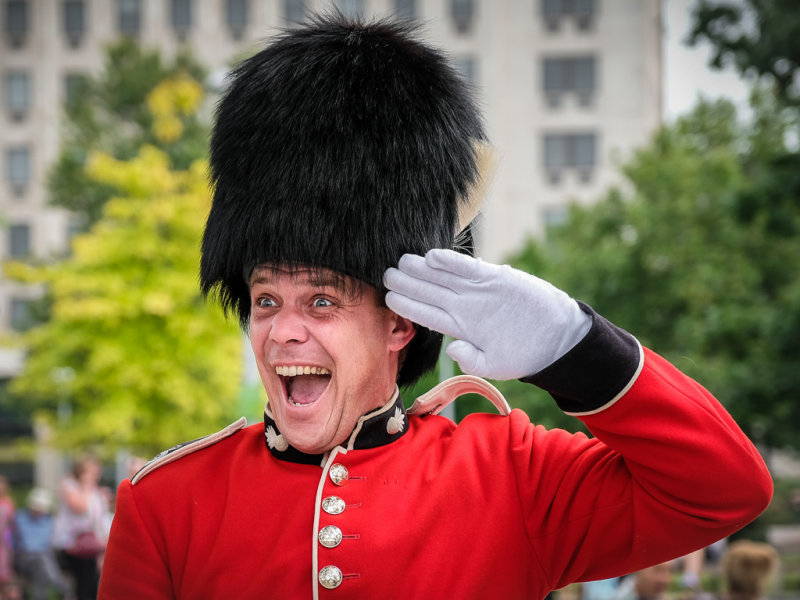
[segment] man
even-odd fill
[[[61,571],[52,546],[53,522],[52,511],[53,499],[49,490],[42,488],[33,488],[27,495],[26,508],[15,512],[15,559],[19,572],[29,583],[29,596],[35,600],[44,600],[50,597],[49,590],[56,589],[60,597],[66,597],[70,589]]]
[[[666,595],[673,578],[674,561],[667,561],[640,570],[623,579],[616,591],[617,592],[608,598],[612,600],[662,600],[669,595]]]
[[[234,424],[219,433],[166,453],[121,486],[101,584],[100,598],[537,598],[573,581],[611,577],[682,555],[742,527],[764,509],[772,492],[769,476],[755,448],[707,391],[589,308],[536,277],[459,254],[481,192],[486,145],[481,119],[466,87],[439,53],[417,40],[411,26],[386,22],[352,23],[334,14],[283,34],[237,69],[219,108],[210,150],[214,198],[203,241],[200,283],[247,327],[259,372],[269,398],[263,425]],[[509,411],[494,387],[474,376],[522,379],[549,390],[563,409],[583,419],[597,438],[534,427],[522,411]],[[434,367],[443,332],[456,338],[447,351],[469,375],[444,383],[424,397],[415,415],[406,411],[397,389]],[[460,392],[480,390],[505,415],[472,414],[459,424],[431,414]]]

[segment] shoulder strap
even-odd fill
[[[419,396],[407,411],[408,414],[424,415],[429,414],[437,414],[459,396],[470,393],[476,393],[490,400],[501,415],[506,416],[511,412],[510,406],[500,391],[487,381],[479,377],[468,375],[461,375],[445,380],[423,395]]]
[[[137,472],[131,480],[131,484],[134,485],[151,472],[163,466],[192,453],[212,445],[240,430],[247,426],[247,422],[245,417],[241,417],[240,419],[221,430],[213,434],[191,441],[182,443],[162,452],[148,462]]]

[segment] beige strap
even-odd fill
[[[479,377],[468,375],[460,375],[443,381],[426,393],[418,397],[413,404],[407,411],[408,414],[416,414],[420,415],[437,414],[459,396],[471,393],[479,394],[491,401],[501,415],[506,416],[511,413],[511,408],[502,394],[489,382]]]

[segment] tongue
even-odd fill
[[[291,383],[290,392],[291,399],[297,404],[310,404],[317,400],[326,388],[330,379],[330,376],[308,375],[301,375],[293,378]]]

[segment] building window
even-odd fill
[[[474,4],[473,0],[450,0],[451,14],[456,30],[460,33],[466,33],[471,29],[474,16]]]
[[[365,9],[364,4],[364,0],[337,0],[336,3],[338,10],[345,16],[349,18],[358,18],[363,16]]]
[[[191,0],[171,0],[171,6],[170,21],[173,28],[181,41],[185,41],[186,36],[192,24],[192,9]]]
[[[5,31],[8,43],[13,48],[19,48],[23,46],[28,27],[28,5],[26,0],[6,0],[5,5]]]
[[[30,180],[30,154],[28,148],[12,148],[7,151],[6,160],[6,172],[7,180],[15,195],[21,196],[25,191]]]
[[[226,0],[226,20],[234,39],[239,40],[242,36],[247,24],[248,16],[248,0]]]
[[[83,0],[65,0],[62,5],[63,9],[63,27],[69,43],[73,47],[78,47],[85,32],[85,5]]]
[[[577,97],[581,106],[590,106],[596,89],[596,59],[592,56],[579,56],[577,57],[567,57],[545,58],[543,68],[543,88],[549,104],[554,107],[559,105],[564,94],[574,93]]]
[[[34,319],[32,307],[33,302],[29,299],[17,298],[11,298],[10,302],[9,319],[9,324],[12,330],[19,332],[25,331],[34,325]]]
[[[593,27],[596,14],[596,0],[573,0],[573,15],[580,30],[589,30]]]
[[[135,36],[139,34],[141,23],[141,7],[140,0],[118,0],[117,10],[118,18],[118,29],[121,34]]]
[[[394,12],[395,16],[401,19],[409,20],[413,19],[417,16],[416,11],[416,0],[394,0]]]
[[[28,73],[21,71],[11,71],[6,74],[5,79],[5,101],[6,107],[12,120],[17,121],[24,119],[28,111],[31,102],[30,79]]]
[[[457,72],[471,85],[476,85],[477,81],[477,72],[476,61],[474,57],[469,55],[459,55],[454,57],[453,64]]]
[[[284,0],[284,8],[285,22],[290,25],[295,25],[300,23],[305,19],[306,13],[306,4],[305,0]]]
[[[596,153],[597,136],[593,133],[579,133],[577,134],[547,134],[544,139],[544,166],[549,181],[553,184],[559,183],[565,170],[575,170],[582,182],[586,183],[590,181],[597,162]]]
[[[557,32],[563,19],[573,19],[578,29],[586,31],[593,27],[597,12],[597,0],[540,0],[541,6],[542,17],[548,30]]]
[[[11,224],[8,229],[9,235],[8,239],[9,243],[8,253],[10,257],[18,258],[30,255],[30,227],[26,224]]]

